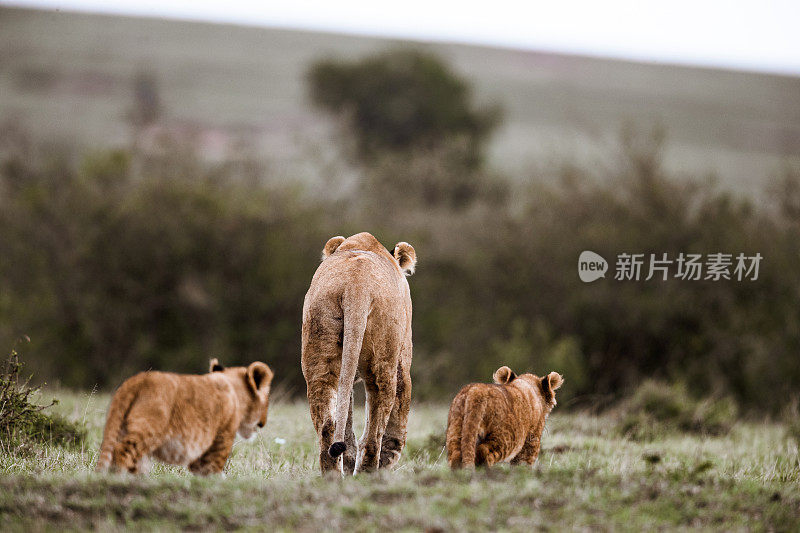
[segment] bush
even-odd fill
[[[712,435],[726,434],[735,423],[738,415],[736,404],[728,397],[696,399],[689,395],[684,384],[680,383],[672,384],[651,380],[647,380],[639,387],[631,398],[623,402],[619,409],[620,422],[618,429],[623,435],[636,440],[652,440],[672,432],[678,431]]]
[[[42,406],[31,403],[30,396],[37,392],[38,388],[30,387],[27,381],[20,381],[21,364],[16,349],[12,349],[8,358],[0,368],[0,432],[3,452],[13,453],[21,449],[27,444],[49,444],[75,448],[85,440],[87,433],[85,428],[56,414],[48,414],[43,411],[57,403],[54,399],[50,404]]]
[[[39,378],[58,381],[68,387],[112,387],[133,373],[151,368],[184,372],[204,371],[212,355],[230,366],[262,359],[271,365],[284,384],[299,385],[299,321],[303,298],[322,245],[331,235],[319,229],[321,219],[312,200],[302,199],[295,186],[274,186],[246,181],[231,168],[198,162],[190,153],[159,159],[121,150],[59,160],[23,156],[9,160],[0,176],[0,226],[0,255],[5,258],[0,265],[0,339],[14,338],[22,329],[34,337],[28,361],[34,364]]]

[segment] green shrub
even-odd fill
[[[0,368],[0,435],[4,444],[0,447],[0,451],[12,454],[26,444],[50,444],[71,447],[77,446],[85,440],[87,432],[84,427],[57,414],[48,414],[43,411],[57,403],[55,399],[48,405],[35,405],[29,397],[39,389],[28,385],[28,381],[20,381],[20,374],[21,365],[16,349],[12,349],[8,358]]]
[[[695,399],[689,394],[685,385],[681,383],[671,384],[648,379],[637,389],[632,397],[624,401],[619,408],[619,429],[622,434],[636,440],[651,440],[668,433],[677,431],[711,435],[721,435],[728,433],[736,421],[738,414],[736,404],[728,397]]]
[[[339,230],[321,231],[315,204],[292,187],[252,183],[227,167],[197,163],[187,154],[166,155],[163,159],[120,151],[92,154],[73,163],[36,163],[37,158],[20,158],[21,168],[0,170],[0,257],[0,341],[10,341],[21,328],[33,337],[27,362],[34,365],[37,377],[72,387],[114,387],[133,373],[150,368],[183,372],[203,372],[212,356],[230,365],[263,360],[271,365],[282,382],[296,388],[301,380],[298,363],[299,323],[303,298],[324,242]]]

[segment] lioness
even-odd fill
[[[255,362],[246,367],[223,368],[216,359],[211,359],[209,373],[204,375],[190,375],[151,371],[139,373],[125,381],[114,394],[109,408],[96,471],[119,470],[135,473],[147,470],[150,456],[166,463],[187,466],[195,474],[204,475],[222,472],[237,433],[244,438],[250,438],[258,427],[264,427],[267,417],[269,394],[273,373],[267,365],[261,362]]]
[[[495,384],[476,383],[464,386],[454,399],[449,410],[446,440],[449,466],[453,469],[478,465],[490,466],[498,462],[509,461],[513,464],[524,463],[532,465],[538,457],[541,437],[547,416],[556,404],[555,391],[563,384],[563,377],[554,371],[542,378],[529,373],[518,376],[507,366],[502,366],[493,375]]]
[[[321,263],[314,275],[304,301],[302,329],[302,370],[307,383],[307,392],[312,419],[318,435],[320,450],[320,466],[323,474],[341,469],[343,473],[374,470],[379,467],[390,467],[398,461],[406,440],[406,430],[411,394],[410,370],[412,355],[411,323],[412,307],[407,276],[414,272],[417,257],[412,246],[405,242],[397,243],[392,254],[370,233],[360,233],[346,239],[340,236],[331,238],[324,246]],[[357,451],[352,426],[352,394],[354,379],[362,378],[367,394],[367,423]]]

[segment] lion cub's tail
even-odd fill
[[[129,383],[125,382],[120,387],[114,395],[110,404],[97,462],[95,469],[96,472],[107,472],[111,464],[114,449],[121,438],[122,427],[128,412],[136,395],[135,387],[131,387]]]
[[[461,431],[461,465],[467,468],[474,468],[475,464],[478,438],[486,408],[486,404],[473,396],[468,396],[464,406],[464,413]]]
[[[346,291],[342,299],[343,321],[343,343],[341,363],[334,417],[335,425],[333,442],[328,451],[330,456],[336,458],[346,451],[345,436],[345,431],[350,404],[350,399],[357,369],[369,312],[369,295],[356,289],[352,292]]]

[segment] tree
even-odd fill
[[[315,63],[308,72],[311,97],[315,104],[341,118],[355,142],[356,154],[362,162],[369,163],[384,154],[408,154],[416,152],[437,152],[446,148],[449,155],[455,150],[458,154],[460,162],[468,168],[476,168],[482,164],[485,141],[498,122],[499,112],[498,108],[478,109],[473,106],[470,86],[435,55],[417,50],[399,49],[388,51],[353,62],[336,60],[325,60]]]

